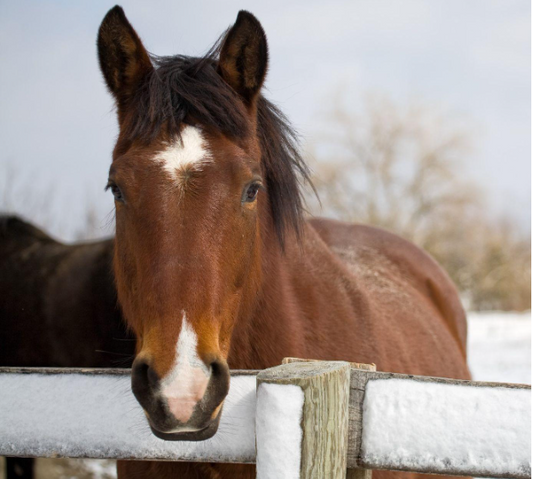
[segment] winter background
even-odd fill
[[[288,3],[230,0],[189,2],[124,0],[121,4],[149,50],[160,55],[180,53],[201,56],[234,20],[239,9],[246,8],[259,18],[268,34],[271,60],[265,95],[279,105],[302,134],[304,152],[313,167],[323,202],[321,209],[311,202],[311,212],[382,225],[419,243],[441,262],[456,282],[469,313],[469,364],[475,380],[531,383],[530,246],[531,212],[531,6],[528,0],[384,0],[377,2],[370,0],[298,0]],[[20,214],[64,241],[93,239],[113,234],[113,205],[110,194],[103,192],[117,128],[113,106],[98,69],[95,41],[99,23],[114,1],[81,2],[22,0],[15,2],[0,0],[0,143],[0,210]],[[408,181],[410,172],[422,165],[428,155],[443,150],[443,144],[450,148],[438,158],[439,181],[447,182],[446,210],[435,206],[428,218],[416,223],[410,221],[422,199],[415,196],[399,203],[406,219],[380,197],[373,198],[373,215],[354,206],[368,203],[369,192],[358,179],[362,174],[375,174],[389,192]],[[114,466],[109,462],[39,460],[39,477],[114,477]],[[385,172],[361,170],[359,152],[340,147],[357,143],[378,161],[384,154],[374,143],[373,133],[398,140],[391,145],[399,172],[393,184],[384,183]],[[439,199],[430,169],[424,197]]]

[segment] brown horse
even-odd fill
[[[453,283],[432,259],[414,245],[376,228],[320,219],[304,221],[299,178],[307,179],[307,169],[297,150],[294,133],[282,114],[261,95],[268,59],[266,37],[256,17],[241,10],[234,25],[212,51],[202,58],[179,57],[151,58],[119,6],[109,11],[99,30],[98,45],[100,65],[108,87],[116,100],[120,130],[108,181],[116,201],[116,236],[114,264],[119,300],[126,320],[139,338],[132,373],[132,388],[155,434],[170,440],[201,440],[215,434],[229,384],[229,368],[265,368],[279,364],[284,356],[375,362],[380,370],[469,379],[465,350],[466,318]],[[151,462],[119,462],[119,477],[254,478],[253,466]],[[390,477],[399,473],[376,472],[376,478]]]

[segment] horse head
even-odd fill
[[[291,131],[282,114],[260,94],[267,70],[268,50],[264,30],[254,15],[241,10],[235,23],[208,54],[201,58],[179,56],[158,58],[150,55],[118,5],[104,18],[97,37],[101,71],[117,106],[119,132],[107,183],[114,196],[116,209],[116,232],[114,266],[119,300],[126,320],[137,336],[137,356],[132,369],[132,388],[155,434],[167,439],[205,439],[216,433],[223,403],[229,388],[228,356],[234,327],[241,317],[251,313],[261,286],[264,236],[272,230],[282,244],[288,226],[298,230],[302,205],[296,174],[307,172],[297,153]]]

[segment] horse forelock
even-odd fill
[[[161,135],[168,139],[169,146],[182,144],[182,132],[191,130],[187,126],[193,125],[222,134],[232,141],[242,141],[255,133],[261,152],[261,161],[273,223],[282,247],[289,230],[300,233],[304,210],[302,183],[311,183],[309,169],[300,154],[297,134],[281,111],[263,96],[258,97],[256,104],[257,120],[253,121],[247,108],[237,93],[223,80],[217,69],[218,43],[214,48],[203,57],[196,58],[180,55],[169,57],[151,57],[155,67],[146,77],[131,100],[121,126],[122,143],[140,142],[148,145]],[[173,155],[168,151],[166,157],[166,165]]]

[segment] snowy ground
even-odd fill
[[[474,380],[523,383],[531,384],[531,313],[512,313],[493,312],[489,313],[470,313],[469,318],[469,336],[468,347],[469,363]],[[82,460],[68,460],[38,459],[37,464],[37,479],[70,478],[86,479],[99,478],[106,479],[114,477],[114,461]],[[0,460],[0,471],[4,468]]]
[[[531,312],[519,313],[491,312],[487,313],[469,313],[468,350],[469,364],[474,380],[531,384]]]

